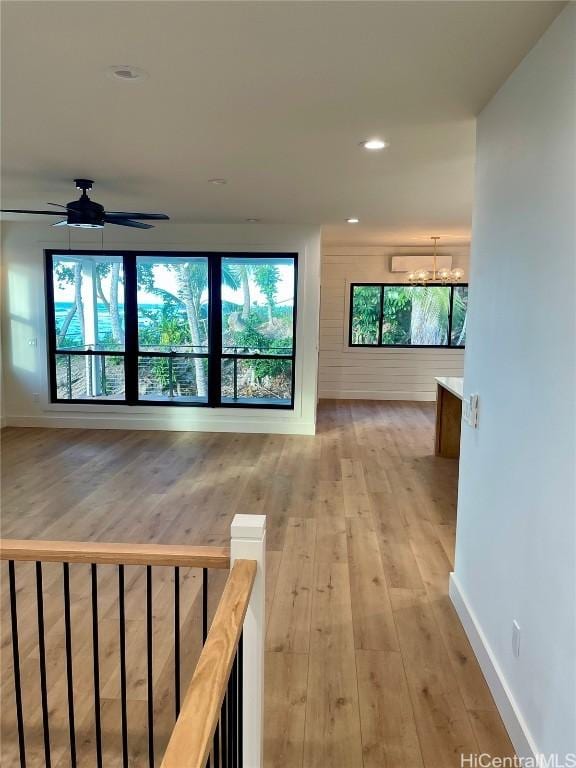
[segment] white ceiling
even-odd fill
[[[77,196],[71,180],[79,175],[97,180],[92,197],[110,209],[165,211],[177,221],[240,221],[253,216],[268,222],[302,222],[326,225],[329,241],[414,242],[435,233],[460,241],[470,234],[475,116],[564,6],[555,2],[140,2],[55,2],[2,2],[3,207],[45,208],[45,201],[66,202]],[[107,66],[133,64],[150,73],[145,82],[119,82],[105,75]],[[369,153],[357,146],[360,139],[380,135],[391,143],[385,152]],[[360,227],[342,224],[352,214],[362,219]],[[229,179],[224,187],[206,183],[214,176]]]

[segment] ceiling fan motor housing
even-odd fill
[[[72,201],[67,204],[68,225],[88,228],[104,226],[105,209],[102,205],[92,201],[87,197],[85,188],[78,185],[80,181],[84,182],[86,180],[76,180],[77,187],[83,190],[83,194],[79,200]]]
[[[85,192],[92,189],[93,184],[93,180],[83,179],[74,179],[76,188],[81,190]]]

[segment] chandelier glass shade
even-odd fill
[[[460,268],[449,269],[445,268],[438,269],[437,264],[437,241],[441,238],[438,236],[433,236],[430,238],[434,241],[433,264],[432,272],[425,269],[421,269],[408,273],[408,280],[410,284],[419,284],[423,285],[430,284],[441,284],[458,283],[464,278],[464,270]]]

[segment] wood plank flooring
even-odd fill
[[[8,428],[2,432],[2,533],[3,537],[206,544],[226,544],[233,513],[265,513],[268,517],[265,768],[458,768],[461,754],[485,752],[502,757],[514,754],[477,663],[447,595],[448,575],[453,566],[457,462],[434,457],[434,407],[427,403],[326,401],[320,404],[318,434],[314,437],[166,432],[23,429]],[[94,765],[93,706],[89,574],[87,566],[73,566],[71,576],[76,718],[79,766]],[[61,566],[44,566],[45,617],[53,766],[69,766]],[[134,566],[126,574],[129,723],[132,767],[147,766],[144,571]],[[117,576],[114,568],[101,567],[99,573],[101,684],[105,767],[120,766]],[[29,766],[43,766],[34,573],[32,563],[17,567],[21,667]],[[154,568],[154,676],[157,759],[161,758],[173,721],[173,575],[171,569]],[[7,768],[18,765],[13,696],[12,660],[7,593],[7,566],[2,564],[2,751],[0,763]],[[181,568],[183,687],[190,678],[200,646],[201,573]],[[214,612],[226,574],[210,573],[210,612]]]

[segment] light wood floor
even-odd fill
[[[268,517],[268,550],[265,755],[268,768],[457,768],[462,753],[514,754],[495,706],[447,595],[448,575],[453,566],[457,463],[433,456],[433,408],[432,404],[345,402],[321,403],[317,437],[74,430],[8,429],[3,431],[2,535],[6,537],[178,543],[225,543],[234,512],[265,513]],[[72,571],[74,668],[80,765],[94,765],[89,585],[87,567],[75,566]],[[100,568],[101,673],[105,767],[119,765],[118,630],[115,570]],[[143,574],[136,567],[127,574],[127,601],[130,735],[133,766],[146,766],[146,707]],[[68,766],[60,567],[47,565],[44,578],[49,688],[54,766]],[[30,765],[43,765],[38,687],[35,599],[32,565],[17,566],[21,659]],[[154,659],[158,757],[162,752],[172,724],[172,572],[161,568],[154,573]],[[3,713],[2,766],[17,765],[5,563],[2,567],[2,699]],[[189,679],[199,647],[199,573],[182,572],[183,685]],[[224,573],[210,576],[210,606],[216,605]]]

